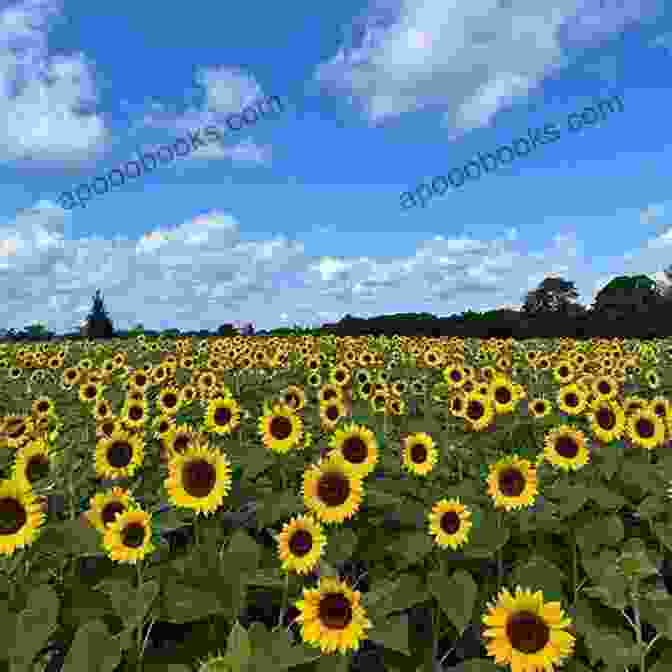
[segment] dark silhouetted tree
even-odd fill
[[[596,294],[592,312],[596,314],[601,314],[607,317],[626,318],[638,314],[651,311],[660,306],[662,297],[660,289],[652,279],[643,275],[635,276],[621,276],[614,278]]]
[[[541,316],[551,314],[567,314],[577,312],[577,306],[573,303],[579,296],[573,282],[557,277],[546,277],[536,289],[529,292],[525,295],[522,312],[529,316]]]
[[[99,288],[93,298],[93,304],[92,309],[86,320],[86,333],[89,338],[109,338],[113,337],[114,333],[113,325],[106,311],[103,300],[100,294]]]

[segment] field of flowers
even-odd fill
[[[384,670],[391,672],[490,672],[615,671],[670,672],[672,666],[672,404],[672,341],[546,339],[537,341],[315,336],[146,339],[0,345],[0,672],[134,672],[234,672]]]

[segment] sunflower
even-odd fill
[[[177,414],[181,406],[181,402],[182,402],[179,390],[173,386],[167,386],[160,390],[157,402],[157,409],[159,413],[172,416]]]
[[[190,445],[183,454],[174,454],[170,459],[168,467],[169,474],[164,483],[170,501],[176,506],[191,509],[198,514],[209,515],[219,508],[230,490],[232,481],[230,463],[224,451],[211,449],[206,442],[199,440]]]
[[[362,639],[366,639],[365,631],[373,626],[361,604],[361,593],[351,589],[346,582],[333,577],[320,577],[317,589],[303,588],[303,599],[296,602],[295,606],[300,612],[294,622],[300,624],[301,637],[304,642],[319,646],[323,653],[332,653],[337,650],[344,655],[350,650],[358,650]]]
[[[165,447],[165,457],[171,457],[176,453],[181,454],[185,452],[188,447],[201,438],[200,434],[193,426],[182,424],[172,424],[170,428],[160,436]]]
[[[319,408],[321,427],[327,431],[331,431],[335,429],[337,425],[343,418],[347,417],[347,411],[344,403],[341,399],[337,398],[331,400],[328,402],[320,404]]]
[[[434,467],[438,459],[438,453],[433,439],[429,434],[422,432],[416,432],[405,437],[402,444],[402,466],[412,474],[423,476],[427,475]]]
[[[306,402],[306,395],[302,388],[295,385],[290,385],[282,392],[282,402],[296,411],[302,410],[305,406]]]
[[[590,426],[590,430],[594,437],[603,443],[607,444],[622,437],[625,428],[626,414],[622,407],[615,400],[598,400],[591,404],[591,410],[587,415]]]
[[[550,402],[544,398],[538,397],[529,401],[528,406],[528,410],[531,416],[535,418],[542,418],[548,416],[552,410],[552,406]]]
[[[38,481],[44,479],[50,475],[54,459],[50,454],[50,447],[44,439],[36,439],[20,447],[16,453],[15,460],[12,471],[12,478],[16,480],[32,486]]]
[[[665,420],[669,414],[672,407],[669,400],[662,396],[657,396],[649,402],[648,408],[654,412],[657,416]]]
[[[494,411],[499,414],[509,414],[513,412],[518,400],[516,393],[514,391],[514,384],[508,379],[497,375],[492,381],[488,389],[488,395],[492,399],[494,407]]]
[[[2,429],[3,436],[9,448],[18,448],[26,443],[30,438],[34,431],[35,424],[32,418],[27,416],[13,415],[9,415],[5,419]]]
[[[317,465],[313,465],[304,472],[301,490],[306,507],[310,509],[322,523],[341,523],[345,520],[351,518],[359,508],[363,497],[363,486],[361,476],[357,475],[339,453],[331,452],[328,457],[322,458]]]
[[[468,379],[465,375],[463,367],[456,364],[455,365],[451,365],[443,369],[442,373],[444,380],[451,388],[458,389],[462,387]]]
[[[297,446],[301,439],[303,432],[303,419],[286,405],[276,403],[273,407],[263,414],[258,422],[259,432],[266,447],[274,452],[283,454]]]
[[[492,498],[496,508],[504,508],[506,511],[532,505],[538,493],[536,470],[528,460],[521,459],[514,455],[503,457],[494,464],[490,466],[487,480],[488,488],[488,493]]]
[[[26,483],[15,480],[2,480],[0,484],[0,555],[12,555],[15,549],[30,545],[35,541],[46,518],[40,502]]]
[[[327,541],[321,524],[309,515],[299,515],[283,525],[282,532],[276,537],[279,557],[282,562],[282,569],[286,571],[292,571],[302,574],[310,573],[315,567],[323,554]]]
[[[478,432],[483,430],[489,426],[495,417],[495,412],[493,403],[490,397],[486,395],[481,395],[476,392],[471,392],[465,395],[464,402],[464,410],[462,416],[467,422],[469,427],[472,431]]]
[[[203,425],[205,431],[215,433],[219,435],[229,435],[240,423],[240,408],[236,400],[231,397],[220,397],[209,400],[207,407],[206,416]]]
[[[582,431],[574,429],[567,425],[561,425],[551,430],[546,436],[544,442],[544,455],[549,463],[567,472],[571,470],[577,471],[590,461],[590,456],[585,435]]]
[[[577,416],[581,414],[586,407],[588,400],[588,394],[582,387],[576,383],[572,383],[564,386],[558,391],[557,400],[559,408],[568,415]]]
[[[42,396],[34,401],[32,404],[32,414],[34,418],[48,417],[50,415],[54,413],[54,403],[50,397],[46,396]]]
[[[368,428],[362,425],[351,423],[336,431],[329,441],[329,445],[333,450],[341,455],[351,468],[352,472],[362,477],[368,476],[374,469],[379,459],[378,444],[375,434]]]
[[[444,498],[435,503],[431,511],[428,515],[430,534],[438,546],[444,549],[448,547],[454,550],[468,541],[469,533],[472,527],[471,514],[468,508],[463,505],[458,498],[448,500]]]
[[[147,402],[143,400],[127,400],[122,410],[121,418],[124,425],[130,429],[139,429],[143,428],[147,419]]]
[[[103,386],[99,383],[87,382],[79,386],[79,390],[78,395],[80,400],[84,403],[91,403],[97,401],[101,396],[103,392]]]
[[[635,412],[627,418],[625,426],[627,439],[633,444],[649,450],[661,445],[664,441],[665,437],[665,425],[662,419],[651,410],[645,409]]]
[[[192,385],[188,384],[182,387],[180,393],[180,400],[182,404],[188,404],[194,401],[197,397],[198,392],[196,387]]]
[[[591,389],[597,399],[614,399],[618,393],[618,385],[616,380],[611,376],[605,375],[601,375],[592,380]]]
[[[340,387],[344,387],[347,385],[351,378],[350,372],[349,368],[343,365],[339,365],[334,367],[330,370],[329,379],[331,383],[336,385]]]
[[[335,399],[343,399],[343,391],[340,386],[329,383],[322,386],[319,391],[318,396],[318,400],[320,404],[328,402]],[[368,380],[363,382],[369,382]]]
[[[561,385],[565,385],[571,382],[575,374],[575,368],[569,360],[559,360],[552,369],[552,374],[555,382]]]
[[[495,658],[495,664],[509,664],[512,672],[548,672],[558,666],[562,666],[566,658],[573,654],[575,637],[565,630],[572,625],[571,619],[566,617],[559,602],[544,603],[543,592],[539,591],[533,594],[531,590],[517,586],[515,597],[505,587],[500,593],[496,604],[487,603],[488,613],[481,618],[486,627],[482,633],[484,638],[492,639],[486,645],[488,655]]]
[[[103,478],[114,479],[131,477],[142,463],[144,458],[144,442],[137,436],[133,436],[126,431],[116,429],[109,438],[102,438],[98,440],[95,452],[95,470],[98,477]]]
[[[86,521],[92,526],[100,532],[104,534],[106,528],[113,522],[118,514],[124,513],[128,509],[137,507],[138,506],[128,490],[116,486],[106,491],[95,495],[89,499],[89,509],[83,514]]]
[[[155,550],[152,540],[152,534],[151,515],[138,507],[127,510],[117,515],[113,522],[105,529],[103,543],[110,558],[115,561],[120,562],[134,564]]]

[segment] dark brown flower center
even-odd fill
[[[200,459],[191,460],[184,466],[182,476],[183,486],[185,490],[190,496],[199,498],[206,497],[210,494],[216,481],[216,471],[213,465],[205,460]]]
[[[643,438],[650,438],[654,436],[655,432],[655,428],[653,423],[649,420],[645,418],[641,418],[636,421],[635,428],[638,435]]]
[[[230,408],[226,407],[219,407],[215,410],[214,417],[215,424],[223,426],[229,423],[232,418],[232,414]]]
[[[175,438],[173,444],[173,448],[178,452],[182,452],[188,447],[190,439],[188,435],[184,434],[178,434]]]
[[[43,413],[49,410],[49,403],[46,401],[42,401],[38,403],[37,408],[38,412]]]
[[[522,473],[517,468],[509,468],[502,471],[499,476],[499,489],[506,497],[517,497],[523,492],[525,485],[525,479]]]
[[[24,526],[28,519],[26,510],[19,501],[12,497],[0,498],[0,535],[10,535],[16,533]]]
[[[348,478],[344,475],[336,472],[322,474],[318,482],[317,489],[317,495],[319,499],[329,506],[339,506],[346,502],[350,493],[350,486]]]
[[[101,518],[104,524],[107,525],[115,521],[116,515],[124,512],[126,508],[121,502],[117,501],[112,501],[104,506],[101,513]]]
[[[462,376],[459,370],[451,370],[450,377],[454,382],[458,382],[461,380]]]
[[[345,629],[352,620],[352,608],[346,596],[341,593],[330,593],[325,595],[320,599],[319,610],[319,618],[323,625],[331,629]]]
[[[172,408],[176,406],[178,401],[177,395],[171,392],[164,395],[163,400],[163,404],[168,408]]]
[[[290,419],[284,416],[276,416],[272,418],[270,425],[269,431],[274,440],[281,440],[287,439],[292,433],[292,424]]]
[[[474,421],[478,420],[484,416],[485,412],[485,408],[484,404],[477,400],[471,400],[467,407],[466,414],[469,419]]]
[[[358,436],[353,436],[345,439],[341,449],[341,451],[346,460],[352,463],[361,463],[365,461],[368,453],[366,443]]]
[[[505,387],[500,387],[495,390],[495,398],[498,403],[502,404],[506,404],[510,402],[512,397],[511,393],[509,389]]]
[[[428,453],[427,449],[425,445],[421,443],[414,443],[411,447],[410,452],[410,456],[412,461],[417,464],[423,463],[427,460]]]
[[[323,392],[322,397],[323,401],[325,401],[325,402],[338,396],[335,390],[331,389],[328,389]]]
[[[599,427],[607,431],[613,429],[616,425],[616,416],[614,412],[609,408],[600,408],[595,415],[596,421]]]
[[[569,407],[574,407],[578,406],[579,402],[579,400],[576,394],[572,392],[565,395],[565,405]]]
[[[579,448],[575,440],[569,436],[559,436],[555,442],[555,449],[558,454],[565,458],[570,459],[574,458],[578,454]]]
[[[542,402],[537,402],[534,406],[534,408],[535,412],[539,413],[543,413],[545,409],[545,404]]]
[[[113,442],[107,452],[107,459],[110,465],[115,468],[121,468],[125,467],[130,463],[132,455],[132,448],[130,444],[123,440],[118,440]]]
[[[447,511],[441,516],[440,523],[441,529],[447,534],[451,535],[455,533],[459,530],[460,526],[460,519],[458,514],[454,511]]]
[[[131,548],[138,548],[143,545],[146,533],[145,527],[139,522],[134,522],[127,525],[124,529],[121,536],[124,546]]]
[[[542,650],[550,640],[550,629],[540,617],[533,613],[525,611],[514,613],[509,619],[506,626],[507,637],[513,648],[525,654],[533,654]]]
[[[326,417],[331,421],[335,421],[339,416],[339,408],[335,405],[331,405],[326,408],[325,413]]]
[[[139,406],[131,406],[129,410],[129,419],[136,421],[142,418],[144,414],[144,410]]]
[[[301,529],[294,532],[291,537],[289,543],[289,548],[292,554],[300,557],[306,555],[311,550],[313,543],[312,535],[306,530]]]
[[[290,392],[285,396],[285,400],[288,405],[294,408],[298,408],[300,404],[300,400],[297,394]]]
[[[598,389],[600,393],[604,395],[608,394],[611,390],[611,386],[605,381],[601,381],[598,385]]]
[[[44,455],[33,455],[27,464],[25,474],[28,481],[32,483],[48,476],[50,464],[48,458]]]

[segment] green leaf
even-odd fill
[[[71,647],[65,659],[62,672],[114,672],[121,660],[122,652],[118,640],[110,636],[107,628],[101,620],[95,620],[87,623],[78,629]]]
[[[297,646],[292,646],[288,635],[284,629],[269,632],[263,623],[255,622],[250,625],[248,632],[252,654],[250,667],[254,672],[281,671],[303,664],[318,660],[321,656],[321,651],[317,648],[301,644]]]
[[[211,591],[201,590],[178,581],[173,580],[166,582],[161,602],[161,619],[171,623],[182,624],[200,620],[214,614],[223,613],[229,609],[229,605],[221,603],[217,595]]]
[[[658,539],[668,550],[672,551],[672,525],[658,522],[655,522],[651,524],[652,530]]]
[[[424,531],[414,531],[401,534],[400,538],[387,545],[386,549],[391,553],[402,556],[408,564],[414,564],[420,561],[433,550],[433,542],[431,536]]]
[[[94,528],[78,519],[50,523],[38,537],[34,545],[35,549],[43,553],[61,556],[68,554],[83,556],[104,556],[105,554],[101,541],[102,535]]]
[[[400,652],[405,655],[410,656],[408,637],[408,616],[405,614],[398,614],[375,622],[372,627],[367,633],[369,639],[374,642],[383,646],[388,649]]]
[[[654,626],[659,634],[668,640],[672,640],[672,596],[668,595],[666,591],[660,590],[656,590],[648,593],[640,600],[640,604],[642,619],[646,622]]]
[[[357,546],[358,538],[356,534],[351,530],[344,527],[333,529],[333,532],[328,533],[328,542],[325,556],[327,561],[331,564],[338,564],[346,561],[352,556]]]
[[[522,563],[516,565],[508,583],[511,588],[517,585],[531,589],[535,592],[539,589],[543,591],[545,601],[562,601],[563,595],[562,587],[563,581],[567,578],[565,573],[554,564],[541,556],[535,556]]]
[[[396,582],[385,582],[378,588],[374,585],[372,590],[365,594],[367,606],[370,606],[370,610],[378,617],[383,617],[395,611],[401,611],[427,600],[430,596],[426,588],[419,577],[410,573],[400,574]]]
[[[428,578],[428,587],[430,592],[436,599],[441,609],[458,631],[461,636],[471,620],[478,589],[477,585],[470,574],[464,570],[457,570],[448,580],[442,572],[432,572]]]
[[[620,495],[603,486],[597,486],[590,490],[589,498],[594,502],[602,509],[606,511],[612,511],[619,510],[628,504],[627,500]]]
[[[506,526],[498,527],[494,516],[484,516],[479,527],[471,527],[469,538],[466,544],[460,548],[464,556],[468,558],[491,558],[495,552],[504,546],[509,539],[510,535],[509,529]]]
[[[227,647],[226,656],[227,662],[231,668],[232,672],[241,672],[247,667],[251,657],[251,646],[249,637],[247,631],[236,621],[231,630],[227,642]]]
[[[34,589],[28,594],[26,608],[17,615],[13,645],[9,656],[12,668],[12,672],[22,670],[29,671],[34,658],[47,642],[51,634],[56,628],[58,623],[59,601],[56,593],[49,585],[43,585]]]

